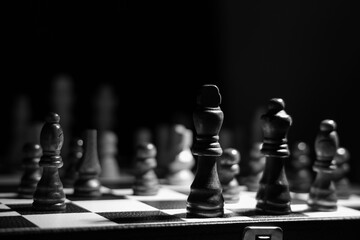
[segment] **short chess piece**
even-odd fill
[[[78,165],[81,160],[83,156],[83,140],[80,138],[76,138],[71,141],[69,145],[68,164],[67,168],[64,173],[63,178],[63,184],[65,188],[73,188],[74,184],[78,177]]]
[[[240,168],[239,164],[241,158],[240,153],[237,149],[233,148],[225,148],[222,154],[219,158],[217,166],[218,170],[219,179],[221,183],[222,187],[222,193],[226,204],[227,203],[237,203],[240,199],[240,193],[241,189],[237,177],[240,172]]]
[[[100,179],[103,181],[108,181],[115,182],[119,180],[120,176],[120,169],[118,161],[118,137],[115,132],[107,130],[109,131],[102,131],[99,137],[99,157],[101,168]]]
[[[248,163],[247,168],[247,173],[243,178],[242,183],[246,186],[247,190],[248,191],[253,192],[257,192],[259,188],[260,181],[265,167],[266,159],[264,155],[261,151],[262,143],[260,142],[254,142],[250,151]]]
[[[42,170],[39,165],[39,162],[42,155],[42,150],[40,145],[35,143],[31,143],[29,142],[24,145],[22,150],[23,154],[23,158],[22,163],[24,171],[21,180],[20,184],[18,188],[18,196],[21,198],[27,198],[31,199],[32,198],[42,174]]]
[[[335,211],[337,208],[337,199],[336,190],[333,178],[333,174],[336,167],[334,159],[338,148],[339,142],[338,135],[336,130],[337,126],[335,121],[328,119],[324,119],[320,124],[320,128],[315,140],[315,148],[316,158],[313,165],[313,169],[316,173],[315,179],[310,189],[309,196],[307,203],[310,208],[317,211]]]
[[[159,180],[154,170],[157,166],[156,156],[157,152],[155,145],[151,143],[142,142],[137,145],[136,150],[134,162],[135,164],[134,168],[134,172],[135,178],[133,186],[133,194],[143,196],[150,196],[157,195],[159,190],[160,186]]]
[[[311,169],[312,162],[310,156],[310,148],[308,144],[302,141],[294,143],[291,153],[291,157],[287,169],[287,174],[289,182],[290,187],[290,191],[296,193],[308,193],[310,189],[311,185],[313,181],[313,172]]]
[[[56,113],[49,113],[46,118],[46,121],[41,131],[40,138],[40,143],[43,153],[40,159],[39,164],[42,169],[42,175],[37,185],[37,187],[34,193],[33,202],[32,206],[35,210],[46,211],[62,211],[66,209],[65,196],[63,185],[60,178],[58,168],[62,168],[63,164],[61,154],[61,150],[64,139],[63,131],[59,123],[60,121],[60,116]]]
[[[101,189],[101,183],[99,177],[101,171],[101,167],[98,154],[97,135],[97,129],[87,129],[83,138],[84,140],[84,151],[83,156],[79,163],[77,171],[78,173],[78,177],[74,184],[74,196],[79,197],[92,198],[96,198],[102,196]]]
[[[222,126],[224,116],[220,107],[221,101],[221,96],[217,85],[207,84],[203,85],[197,98],[196,108],[193,114],[193,119],[196,132],[196,138],[193,147],[193,154],[197,156],[197,166],[194,179],[190,187],[190,192],[187,199],[187,217],[191,218],[196,217],[203,218],[222,217],[224,213],[224,199],[222,193],[222,187],[218,176],[217,167],[217,159],[222,155],[223,151],[219,142],[219,133]]]
[[[351,186],[350,181],[347,175],[350,171],[350,164],[349,166],[350,155],[349,151],[345,148],[343,147],[339,147],[336,152],[334,159],[335,159],[336,168],[333,173],[334,177],[334,182],[338,199],[349,199],[351,194]]]
[[[195,159],[191,151],[192,142],[193,135],[191,130],[180,124],[176,124],[172,130],[173,130],[170,141],[172,146],[170,149],[171,155],[173,160],[168,164],[168,172],[166,176],[167,183],[171,185],[175,185],[190,186],[194,178],[194,174],[192,169],[195,164]]]
[[[280,98],[274,98],[269,101],[267,112],[261,116],[263,136],[263,142],[261,152],[265,155],[266,159],[265,167],[256,196],[257,203],[255,208],[266,214],[282,215],[291,213],[290,205],[291,201],[289,186],[285,171],[285,162],[289,157],[290,153],[287,142],[287,133],[292,123],[292,119],[285,111],[285,102]]]

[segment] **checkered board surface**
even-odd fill
[[[225,212],[224,217],[218,218],[186,218],[186,202],[188,195],[187,188],[183,189],[177,189],[173,187],[164,185],[160,189],[159,193],[154,196],[134,196],[131,188],[115,189],[104,187],[102,189],[103,195],[97,199],[81,199],[73,197],[73,189],[65,189],[66,197],[66,210],[62,212],[40,212],[32,209],[32,199],[22,199],[18,198],[16,193],[0,193],[0,232],[28,231],[46,229],[110,228],[130,228],[147,226],[149,227],[159,225],[176,225],[220,223],[241,221],[242,222],[257,222],[262,220],[271,221],[275,221],[283,219],[285,215],[261,215],[254,209],[256,202],[254,192],[241,191],[239,202],[229,204],[225,202]],[[341,200],[337,211],[331,212],[315,212],[311,211],[307,208],[305,195],[293,195],[292,206],[292,213],[286,216],[287,220],[300,221],[306,219],[360,219],[360,211],[346,205],[345,203],[360,205],[360,198],[356,197],[350,200],[341,202]]]

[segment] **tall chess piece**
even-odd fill
[[[339,143],[338,135],[336,131],[337,126],[334,120],[325,119],[321,122],[320,126],[320,130],[315,140],[315,147],[316,159],[313,166],[313,170],[316,172],[316,176],[309,193],[308,205],[313,209],[321,211],[335,211],[337,208],[337,198],[335,185],[333,179],[333,173],[336,167],[334,159]]]
[[[32,206],[37,210],[46,211],[61,211],[66,209],[64,188],[60,178],[58,169],[63,166],[62,158],[60,154],[64,139],[63,131],[59,123],[60,121],[60,116],[56,113],[49,113],[46,118],[46,121],[40,133],[40,144],[43,151],[39,164],[43,169],[41,178],[37,185]]]
[[[222,194],[226,203],[234,203],[240,201],[240,186],[236,176],[240,173],[240,168],[239,163],[241,158],[240,153],[237,149],[233,148],[225,148],[222,155],[219,159],[217,164],[218,170],[219,179],[221,183],[223,190]]]
[[[18,196],[21,198],[32,198],[42,174],[39,164],[40,159],[42,155],[42,150],[40,144],[32,143],[28,142],[23,147],[23,158],[22,163],[24,170],[18,190]]]
[[[336,189],[338,199],[346,199],[350,198],[351,192],[351,184],[349,179],[347,176],[350,170],[349,159],[350,161],[350,155],[349,151],[345,148],[343,147],[339,147],[336,152],[335,158],[336,168],[333,175],[334,175],[334,181]]]
[[[158,192],[160,187],[158,178],[154,170],[156,168],[157,164],[156,158],[157,150],[154,144],[150,143],[143,142],[138,144],[136,148],[135,163],[134,171],[135,179],[133,187],[133,195],[147,196],[156,195]]]
[[[215,85],[207,84],[202,86],[201,91],[197,99],[197,107],[193,114],[194,123],[197,135],[193,147],[193,154],[197,156],[197,168],[195,173],[195,177],[191,185],[191,190],[187,200],[187,217],[221,217],[224,213],[224,199],[222,193],[222,187],[218,176],[217,167],[217,160],[222,154],[222,149],[219,143],[219,134],[223,121],[224,116],[222,110],[220,109],[221,97],[218,87]]]
[[[98,154],[97,135],[97,129],[88,129],[85,131],[84,142],[84,151],[83,156],[79,163],[78,168],[78,177],[74,184],[74,196],[80,197],[91,198],[95,198],[101,196],[102,194],[100,190],[101,188],[101,183],[99,179],[99,176],[101,172],[101,167]]]
[[[257,203],[256,208],[266,213],[279,215],[284,214],[288,214],[292,211],[290,207],[291,199],[289,185],[285,172],[284,163],[289,157],[290,153],[287,142],[287,133],[292,123],[292,119],[285,111],[285,102],[280,98],[274,98],[269,101],[267,114],[261,115],[263,136],[263,142],[261,152],[265,155],[266,159],[265,167],[256,196]]]

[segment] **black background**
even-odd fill
[[[250,135],[254,112],[260,106],[265,105],[270,97],[280,97],[285,100],[287,112],[293,117],[293,125],[289,132],[289,143],[304,139],[312,146],[321,120],[327,118],[337,121],[341,145],[349,149],[352,157],[350,177],[355,181],[360,181],[359,171],[357,100],[359,92],[355,84],[359,78],[359,18],[354,1],[318,1],[284,2],[254,1],[250,2],[232,1],[166,1],[162,2],[142,1],[22,1],[3,6],[2,38],[3,62],[1,97],[3,135],[2,140],[2,154],[7,150],[8,129],[12,122],[10,115],[13,100],[20,94],[27,94],[32,102],[32,112],[35,119],[42,119],[48,110],[49,84],[57,73],[67,73],[74,79],[77,98],[77,130],[89,127],[92,113],[88,104],[100,83],[109,82],[117,91],[120,104],[118,129],[123,150],[131,145],[132,132],[139,126],[153,126],[162,122],[171,122],[178,111],[190,116],[192,111],[197,90],[204,83],[213,83],[219,86],[223,98],[222,107],[225,116],[224,127],[235,128],[240,126],[243,133],[240,149],[246,149]]]

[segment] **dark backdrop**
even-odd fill
[[[222,108],[225,115],[224,128],[238,129],[241,135],[235,145],[244,151],[248,148],[251,141],[254,115],[258,108],[264,106],[270,97],[280,97],[285,100],[287,112],[293,117],[293,125],[289,132],[290,143],[300,140],[307,141],[312,147],[320,121],[326,118],[332,118],[337,122],[341,145],[350,149],[352,170],[350,176],[355,181],[360,181],[357,145],[358,138],[357,103],[358,90],[354,83],[359,79],[359,18],[354,3],[349,1],[324,1],[280,2],[258,1],[249,3],[240,1],[187,1],[156,3],[149,1],[100,1],[96,2],[54,1],[25,1],[10,4],[4,8],[3,35],[3,84],[1,88],[2,124],[4,131],[2,139],[2,153],[7,152],[10,126],[13,122],[10,114],[13,102],[19,94],[26,94],[31,100],[31,111],[34,119],[41,120],[49,109],[49,88],[51,80],[59,73],[66,73],[74,79],[76,95],[76,130],[84,129],[91,125],[91,109],[89,104],[100,84],[106,82],[113,85],[119,100],[119,109],[117,127],[120,137],[121,150],[126,151],[131,145],[132,132],[140,126],[153,126],[174,121],[174,115],[180,112],[190,117],[193,108],[195,95],[200,85],[204,83],[218,84],[223,97]]]

